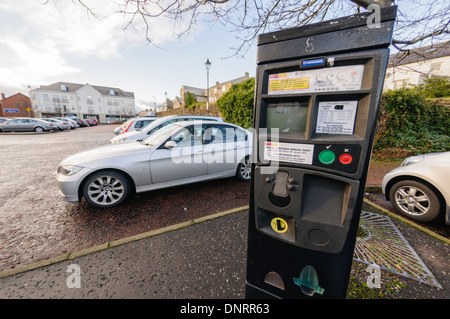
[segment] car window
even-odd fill
[[[242,130],[238,129],[235,129],[235,141],[239,142],[243,141],[247,141],[248,137],[247,138],[247,133]]]
[[[22,119],[21,122],[25,124],[29,124],[30,122],[30,120],[28,119]]]
[[[6,123],[11,124],[16,124],[20,121],[17,119],[13,120],[10,120]]]
[[[155,120],[141,120],[143,121],[139,121],[135,124],[135,128],[138,129],[142,128],[153,122]]]
[[[143,127],[144,125],[144,121],[137,121],[135,125],[135,129],[138,129]]]
[[[39,123],[35,120],[30,120],[31,123]]]
[[[193,126],[188,126],[180,130],[180,131],[170,137],[172,138],[168,139],[176,142],[178,147],[190,146],[194,146],[201,145],[202,143],[202,137],[204,130],[204,126],[196,125],[191,125]]]
[[[177,122],[177,119],[171,119],[173,120],[169,120],[159,125],[147,132],[147,135],[151,135],[151,134],[168,125],[173,123]]]
[[[238,129],[231,126],[216,124],[218,125],[209,125],[205,132],[203,139],[204,144],[217,143],[221,143],[241,141],[246,141],[246,133],[243,131]]]
[[[225,134],[227,134],[218,127],[213,126],[209,126],[205,131],[203,138],[204,144],[220,143],[224,143]]]

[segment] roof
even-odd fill
[[[34,91],[49,91],[66,92],[71,93],[75,92],[79,89],[85,85],[90,85],[100,93],[106,96],[110,96],[109,92],[111,89],[114,90],[115,94],[114,96],[129,97],[134,97],[134,92],[126,92],[118,88],[110,87],[98,86],[87,84],[81,84],[65,82],[58,82],[45,86],[42,85],[38,88],[32,90]],[[67,91],[61,91],[61,85],[64,85],[67,89]]]
[[[450,41],[431,45],[406,51],[390,55],[389,60],[388,67],[392,67],[407,64],[428,60],[446,56],[450,56]]]
[[[199,96],[204,96],[204,90],[206,89],[199,88],[183,85],[182,86],[185,90],[185,92],[189,92],[195,95]]]
[[[21,93],[18,93],[14,94],[8,97],[5,97],[3,100],[0,96],[0,101],[5,101],[9,99],[13,99],[17,96],[19,95],[24,97],[29,100],[29,97]]]

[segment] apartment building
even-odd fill
[[[30,98],[33,110],[36,118],[45,118],[59,116],[76,116],[80,118],[95,118],[101,123],[108,123],[133,117],[136,115],[135,102],[134,93],[124,91],[118,88],[108,87],[86,84],[81,84],[62,82],[58,82],[49,85],[30,90]]]

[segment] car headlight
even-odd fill
[[[63,175],[68,176],[73,175],[81,170],[83,167],[71,165],[62,165],[58,167],[58,173]]]
[[[415,156],[409,157],[404,160],[400,166],[401,167],[407,166],[413,164],[420,162],[424,160],[424,156],[422,155],[418,155],[420,156]]]
[[[121,139],[113,138],[111,141],[111,143],[121,143],[125,141],[126,141],[127,138],[126,137],[124,138],[119,138]]]

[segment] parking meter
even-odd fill
[[[369,12],[306,26],[260,35],[258,41],[254,123],[253,157],[249,215],[246,287],[246,298],[345,298],[352,260],[379,105],[397,8],[393,6],[378,11],[378,21],[372,19]]]

